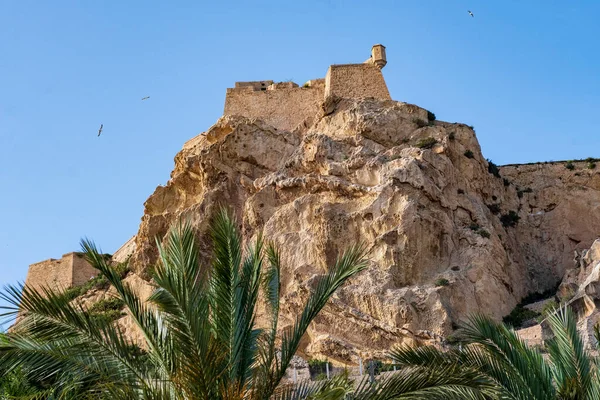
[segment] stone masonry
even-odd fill
[[[26,279],[26,286],[36,289],[40,289],[46,286],[55,289],[64,289],[83,284],[92,277],[97,275],[98,271],[89,264],[80,253],[73,252],[63,255],[61,259],[50,259],[30,265]]]
[[[379,44],[372,47],[371,56],[368,60],[361,64],[353,64],[331,65],[328,70],[325,79],[317,79],[308,81],[301,87],[293,82],[285,82],[275,83],[271,80],[244,82],[236,82],[235,87],[227,89],[224,111],[224,115],[238,115],[250,118],[258,118],[278,129],[291,131],[297,128],[310,118],[316,115],[325,99],[332,97],[343,98],[358,98],[371,97],[383,100],[390,100],[391,98],[381,71],[386,64],[385,47]]]

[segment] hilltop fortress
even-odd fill
[[[370,58],[363,63],[353,64],[330,65],[325,78],[309,80],[301,87],[293,82],[285,82],[275,83],[271,80],[244,82],[236,82],[235,87],[227,89],[224,111],[224,115],[239,115],[251,118],[259,118],[278,129],[291,131],[316,115],[324,102],[329,98],[357,98],[370,97],[382,100],[391,100],[390,95],[381,71],[387,62],[386,58],[385,47],[379,43],[372,47]]]
[[[331,98],[354,98],[369,97],[389,101],[391,98],[381,70],[387,63],[385,46],[376,43],[371,50],[371,55],[364,63],[352,64],[330,65],[325,78],[309,80],[301,87],[293,82],[275,82],[271,80],[262,81],[236,82],[235,87],[227,89],[224,111],[224,115],[236,115],[260,119],[278,129],[291,131],[304,124],[319,113],[320,108]],[[26,285],[36,288],[47,286],[55,288],[66,288],[81,285],[99,272],[87,263],[79,253],[74,252],[63,255],[61,259],[50,259],[35,263],[30,265],[26,279]],[[113,261],[122,262],[136,250],[135,236],[126,242],[113,256]],[[188,142],[194,142],[196,137]]]
[[[392,100],[381,71],[386,64],[385,46],[375,44],[366,63],[330,65],[324,78],[310,80],[301,87],[295,83],[266,81],[239,82],[227,90],[223,116],[202,133],[187,141],[175,158],[169,181],[147,198],[137,234],[112,256],[113,263],[129,260],[130,273],[123,280],[145,300],[153,291],[149,270],[158,260],[156,239],[163,240],[170,225],[182,217],[190,220],[199,238],[208,239],[208,223],[219,205],[225,205],[235,212],[244,243],[252,243],[259,233],[282,249],[280,326],[292,326],[317,280],[349,244],[363,242],[370,251],[369,267],[340,290],[310,327],[299,351],[303,355],[355,366],[358,358],[384,357],[391,347],[401,344],[436,343],[449,335],[461,321],[477,311],[500,321],[524,299],[545,296],[578,305],[587,312],[586,327],[600,320],[599,292],[600,244],[593,246],[600,224],[600,173],[593,159],[576,162],[537,163],[499,167],[484,158],[473,126],[436,120],[435,114],[417,105]],[[55,288],[81,285],[98,273],[76,253],[31,265],[26,284],[35,287],[45,284]],[[129,315],[118,319],[119,325],[136,340],[143,340]],[[87,306],[111,294],[94,288],[80,298]],[[544,333],[540,325],[521,334],[526,339],[538,344]],[[203,256],[210,257],[210,245],[204,243]]]

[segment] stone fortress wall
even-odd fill
[[[391,100],[391,97],[381,71],[376,65],[364,63],[365,64],[333,65],[329,67],[325,80],[326,84],[325,97],[332,96],[343,98],[352,98],[373,97],[378,99]]]
[[[291,131],[299,125],[307,118],[316,115],[323,100],[325,88],[324,79],[308,81],[302,88],[293,82],[273,83],[263,89],[252,85],[242,86],[240,82],[236,82],[236,87],[227,90],[224,115],[240,115],[252,118],[259,118],[278,129]]]
[[[36,289],[40,289],[45,286],[55,289],[64,289],[83,284],[92,277],[97,275],[98,271],[89,264],[80,253],[73,252],[63,255],[61,259],[50,259],[30,265],[26,279],[26,286]]]
[[[292,82],[285,82],[275,83],[271,80],[246,82],[236,82],[235,87],[227,89],[224,111],[224,115],[239,115],[251,118],[259,118],[278,129],[292,131],[308,119],[316,115],[325,99],[332,96],[343,98],[349,98],[372,97],[386,100],[391,98],[381,71],[386,63],[385,47],[379,44],[372,47],[370,59],[361,64],[351,64],[331,65],[328,70],[325,79],[317,79],[308,81],[302,87]]]

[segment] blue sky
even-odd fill
[[[106,252],[112,252],[137,231],[145,201],[158,184],[165,184],[173,167],[173,158],[187,140],[208,128],[222,113],[225,90],[236,81],[269,79],[303,81],[324,76],[329,64],[361,62],[368,58],[371,45],[380,42],[387,46],[388,64],[383,71],[393,98],[431,109],[440,120],[464,122],[475,126],[485,156],[500,164],[600,156],[600,136],[595,119],[600,108],[600,23],[600,1],[513,0],[363,1],[348,0],[199,2],[195,1],[58,1],[0,0],[0,183],[3,189],[0,198],[0,285],[24,280],[28,264],[76,250],[81,236],[93,238]],[[101,138],[96,137],[101,122],[105,126]]]

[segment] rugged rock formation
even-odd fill
[[[283,326],[290,324],[307,297],[312,283],[347,245],[354,242],[366,242],[371,252],[370,268],[341,289],[310,329],[301,351],[310,355],[323,355],[343,363],[356,363],[356,356],[380,356],[396,343],[434,340],[449,333],[460,319],[477,310],[499,318],[508,313],[525,294],[556,286],[570,262],[574,250],[589,247],[595,237],[600,215],[597,211],[599,175],[578,165],[575,171],[568,171],[563,164],[502,167],[499,177],[482,155],[474,130],[463,124],[434,121],[431,113],[414,105],[388,100],[327,100],[324,110],[292,132],[278,130],[257,119],[226,115],[203,134],[187,142],[175,159],[175,168],[167,185],[158,187],[146,202],[131,266],[141,278],[156,259],[155,237],[163,237],[170,223],[180,217],[191,219],[202,237],[213,211],[222,204],[236,212],[245,240],[252,240],[260,230],[283,250]],[[208,244],[204,246],[206,257],[210,252]]]
[[[567,305],[575,312],[578,318],[578,329],[586,345],[595,353],[597,352],[597,341],[594,335],[594,327],[600,323],[600,238],[592,244],[591,248],[575,252],[573,267],[567,270],[559,287],[556,295],[562,306]],[[543,346],[545,341],[553,337],[547,321],[543,320],[539,324],[517,331],[520,337],[530,345]]]

